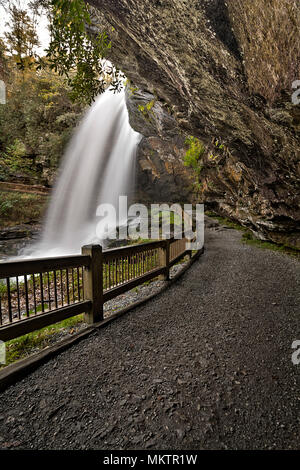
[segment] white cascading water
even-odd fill
[[[132,190],[134,183],[134,176],[136,149],[142,136],[130,127],[125,98],[125,91],[116,94],[108,90],[97,98],[85,116],[71,140],[64,156],[60,170],[59,177],[50,202],[41,241],[31,248],[31,256],[55,256],[65,254],[79,253],[83,245],[101,241],[96,234],[96,228],[99,218],[96,217],[96,209],[100,203],[111,203],[117,210],[120,195],[128,195]]]

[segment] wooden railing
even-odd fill
[[[86,313],[86,321],[91,324],[103,320],[103,304],[109,300],[139,285],[156,277],[161,276],[168,281],[170,268],[184,256],[192,253],[186,249],[187,238],[177,239],[172,238],[168,240],[161,240],[102,251],[101,245],[83,246],[81,255],[55,258],[26,260],[4,263],[0,263],[0,340],[6,341],[82,313]]]

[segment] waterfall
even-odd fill
[[[100,203],[110,203],[117,209],[119,196],[130,194],[134,183],[134,172],[136,149],[142,136],[130,128],[128,113],[125,100],[125,91],[116,94],[108,90],[97,98],[86,114],[72,138],[65,153],[47,213],[41,241],[33,248],[33,256],[54,256],[64,254],[79,253],[82,245],[101,241],[96,234],[96,227],[97,223],[96,210]]]

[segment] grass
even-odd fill
[[[217,215],[212,212],[208,211],[204,213],[209,217],[211,217],[217,220],[223,225],[243,232],[241,242],[262,249],[267,249],[278,252],[284,253],[288,255],[292,256],[300,260],[300,254],[299,250],[290,247],[282,244],[278,244],[267,241],[263,241],[255,238],[251,232],[245,227],[232,221],[228,218]]]
[[[27,223],[37,222],[40,221],[46,207],[48,196],[24,193],[18,192],[0,191],[0,214],[1,226],[7,227]]]
[[[205,214],[206,215],[219,221],[221,224],[234,229],[242,231],[248,230],[246,228],[237,223],[236,223],[229,219],[218,215],[210,211],[206,211]]]
[[[142,238],[140,237],[136,239],[128,239],[127,242],[127,246],[131,246],[132,245],[146,243],[154,241],[152,240],[154,239]]]
[[[292,248],[282,244],[278,244],[266,241],[263,241],[255,238],[249,231],[245,231],[245,232],[242,237],[242,242],[262,249],[267,249],[275,251],[284,253],[294,257],[300,260],[300,254],[299,250],[295,249]]]
[[[46,347],[50,344],[52,337],[60,331],[69,328],[75,327],[84,322],[84,315],[82,314],[75,317],[72,317],[55,324],[46,327],[15,339],[6,342],[6,365],[0,365],[0,369],[19,360],[29,356],[36,348],[40,349]]]

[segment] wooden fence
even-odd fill
[[[168,240],[160,240],[103,251],[100,245],[83,246],[81,255],[53,258],[28,260],[0,263],[0,340],[6,341],[85,312],[87,323],[95,323],[103,320],[103,304],[109,300],[139,285],[156,277],[161,276],[168,281],[170,268],[187,254],[192,255],[186,248],[187,238],[177,239],[172,238]]]

